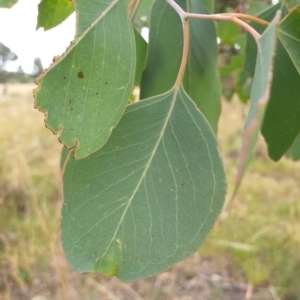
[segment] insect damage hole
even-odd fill
[[[77,74],[78,78],[84,78],[84,75],[82,71],[80,70]]]

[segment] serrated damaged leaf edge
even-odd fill
[[[74,39],[70,44],[62,55],[55,56],[52,62],[49,67],[44,70],[34,81],[36,83],[37,87],[33,89],[34,104],[34,108],[37,109],[45,115],[44,123],[46,128],[51,130],[54,135],[58,135],[59,142],[63,144],[69,150],[73,149],[73,155],[75,158],[75,151],[79,143],[78,139],[74,139],[74,143],[72,147],[68,147],[61,141],[60,136],[64,126],[60,123],[58,131],[53,130],[50,126],[47,125],[47,118],[48,110],[44,110],[40,108],[37,104],[37,99],[36,94],[41,88],[40,81],[51,69],[59,64],[68,54],[85,36],[90,30],[92,28],[104,17],[108,14],[110,10],[114,8],[117,3],[124,0],[113,0],[99,16],[95,20],[92,24],[91,23],[80,37],[76,38],[76,32]],[[74,3],[75,8],[76,20],[76,25],[78,22],[78,16],[75,5]],[[115,127],[116,126],[110,126],[110,135]],[[125,107],[124,110],[125,112]]]

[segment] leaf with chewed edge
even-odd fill
[[[194,253],[206,237],[219,214],[224,202],[226,191],[226,180],[214,133],[203,115],[183,89],[174,87],[166,93],[129,105],[121,120],[108,141],[100,150],[88,157],[77,161],[70,155],[65,165],[63,178],[64,186],[64,200],[61,226],[63,247],[68,260],[75,270],[81,272],[100,272],[108,276],[116,276],[124,281],[138,280],[157,273]]]
[[[101,148],[106,142],[111,134],[112,129],[117,125],[124,111],[132,90],[135,76],[136,57],[134,35],[127,8],[128,0],[93,1],[87,8],[85,0],[75,0],[74,4],[78,15],[76,38],[65,54],[57,59],[52,65],[37,81],[38,87],[35,91],[36,107],[46,114],[46,126],[56,133],[60,132],[60,140],[68,149],[75,146],[74,157],[79,159],[87,156]]]
[[[239,158],[235,189],[233,194],[233,198],[235,196],[241,183],[245,170],[252,156],[257,140],[260,128],[263,121],[264,115],[270,96],[270,91],[272,83],[274,58],[276,49],[277,29],[280,19],[280,13],[277,13],[275,18],[258,40],[257,45],[258,50],[254,76],[253,81],[250,98],[250,107],[245,126],[241,152]]]
[[[68,0],[43,0],[39,3],[38,8],[37,29],[41,28],[43,26],[44,30],[48,30],[58,25],[64,21],[74,10],[73,4],[72,1]]]

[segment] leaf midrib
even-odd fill
[[[158,148],[164,135],[164,133],[168,124],[172,113],[176,102],[176,100],[180,87],[174,87],[165,94],[171,94],[171,93],[173,89],[174,94],[171,103],[170,108],[166,117],[166,119],[162,128],[160,134],[152,152],[148,161],[145,166],[145,168],[137,185],[133,192],[131,197],[130,197],[122,215],[119,222],[114,234],[105,251],[102,256],[102,260],[104,258],[110,247],[112,243],[115,239],[120,227],[131,204],[143,181],[145,177]]]

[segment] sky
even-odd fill
[[[36,31],[37,17],[37,7],[40,0],[20,0],[17,4],[10,9],[0,9],[0,41],[18,55],[19,60],[8,66],[8,69],[12,71],[16,69],[20,64],[26,73],[31,73],[33,69],[33,62],[35,57],[40,57],[44,68],[49,66],[54,56],[62,54],[66,49],[74,38],[75,34],[75,14],[73,14],[59,26],[51,30],[45,31],[41,28]]]
[[[15,71],[20,64],[26,73],[31,73],[33,69],[33,62],[35,57],[41,58],[44,68],[47,68],[50,64],[54,56],[62,54],[66,49],[74,38],[75,34],[75,15],[74,13],[65,21],[60,25],[50,30],[46,31],[41,28],[36,31],[37,17],[37,8],[40,0],[20,0],[12,9],[0,9],[0,41],[18,55],[19,59],[15,62],[8,65],[7,69],[11,71]],[[273,3],[277,3],[279,0],[273,0]],[[147,35],[146,31],[143,32]]]

